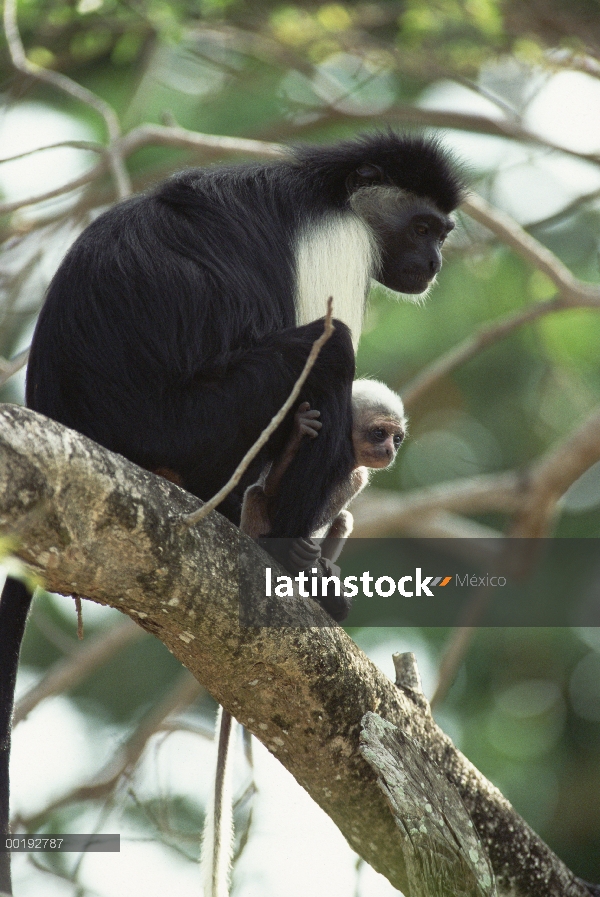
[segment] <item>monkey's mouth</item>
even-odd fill
[[[432,279],[423,274],[423,272],[413,271],[408,270],[403,272],[401,278],[401,291],[408,293],[420,293],[425,291],[430,284]]]
[[[365,461],[368,460],[368,466],[374,469],[383,469],[389,466],[393,462],[394,458],[383,449],[379,449],[373,446],[372,450],[365,454]]]

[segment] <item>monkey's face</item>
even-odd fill
[[[398,292],[413,294],[423,293],[432,283],[442,266],[441,248],[447,236],[454,227],[453,221],[425,205],[398,213],[395,219],[395,227],[387,232],[382,245],[381,263],[378,279],[385,285]]]
[[[405,426],[397,420],[388,418],[373,418],[366,426],[357,428],[353,432],[353,443],[356,462],[357,466],[380,469],[390,466],[394,461],[398,450],[405,436]]]
[[[420,294],[426,291],[442,267],[441,249],[446,238],[455,226],[453,220],[439,211],[434,204],[389,186],[382,185],[359,188],[351,199],[351,206],[369,225],[374,233],[379,251],[379,262],[375,274],[376,279],[394,291],[409,294]]]

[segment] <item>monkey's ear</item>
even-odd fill
[[[346,184],[350,193],[360,187],[381,184],[384,180],[384,175],[382,170],[379,166],[369,163],[360,166],[347,177]]]

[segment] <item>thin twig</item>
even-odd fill
[[[161,125],[145,124],[133,129],[115,142],[115,150],[123,160],[139,150],[148,146],[166,146],[218,154],[237,154],[270,158],[282,158],[288,151],[284,145],[255,140],[213,135],[191,131],[178,127],[169,127]],[[61,186],[21,200],[0,203],[0,214],[6,214],[21,208],[45,201],[91,183],[107,171],[109,167],[109,152],[103,147],[104,157],[85,172]]]
[[[600,189],[594,189],[578,196],[569,203],[563,206],[556,212],[531,221],[527,225],[529,230],[540,230],[562,222],[568,217],[573,215],[580,210],[585,205],[593,203],[600,198]]]
[[[16,0],[4,0],[4,25],[7,42],[12,62],[16,69],[38,80],[51,85],[94,109],[104,120],[108,131],[110,164],[117,188],[118,195],[121,199],[131,193],[131,185],[128,173],[121,156],[114,150],[113,145],[120,135],[121,131],[117,115],[111,106],[91,91],[88,90],[64,74],[41,67],[27,59],[17,23]]]
[[[167,146],[186,149],[197,149],[213,151],[220,155],[226,153],[243,154],[271,158],[282,158],[288,151],[285,145],[258,140],[208,134],[189,130],[178,126],[170,126],[155,124],[143,124],[131,130],[119,140],[118,146],[123,156],[128,156],[139,149],[151,145]]]
[[[304,367],[291,392],[286,401],[254,444],[245,455],[229,480],[216,495],[195,512],[183,518],[180,522],[181,526],[189,527],[199,522],[221,503],[224,499],[236,486],[251,463],[283,420],[295,402],[324,344],[330,337],[334,329],[332,322],[333,297],[328,298],[323,334],[314,342]]]
[[[386,112],[386,121],[405,124],[409,123],[427,127],[448,128],[493,135],[547,149],[596,164],[600,163],[600,155],[596,153],[583,153],[547,140],[506,118],[492,118],[484,115],[406,106],[392,108]]]
[[[84,637],[84,629],[83,614],[81,596],[77,595],[73,595],[74,599],[76,611],[77,619],[77,636],[79,641],[83,641]]]
[[[202,687],[188,671],[184,671],[168,694],[144,716],[139,724],[90,783],[75,787],[66,794],[58,798],[38,813],[29,817],[19,816],[15,821],[15,826],[23,826],[27,829],[59,808],[78,802],[100,799],[111,793],[119,783],[122,776],[131,771],[140,759],[149,740],[156,732],[160,731],[167,717],[180,712],[194,702],[203,691]]]
[[[0,214],[6,214],[27,206],[42,202],[64,194],[90,183],[106,172],[109,166],[107,158],[105,158],[82,174],[60,186],[26,198],[21,200],[8,201],[0,204]]]
[[[596,285],[588,284],[578,280],[562,262],[548,249],[528,233],[507,214],[493,207],[481,197],[475,194],[470,194],[461,207],[475,220],[489,229],[526,261],[545,274],[555,285],[562,296],[574,300],[596,299],[600,303],[600,288]]]
[[[70,148],[85,150],[102,154],[106,153],[106,147],[95,142],[80,140],[67,140],[51,144],[45,145],[28,150],[9,157],[0,158],[0,164],[16,161],[37,153],[55,149]]]
[[[424,108],[416,106],[397,104],[386,110],[385,118],[388,123],[394,125],[413,125],[423,128],[453,129],[496,136],[528,144],[596,164],[600,164],[600,154],[579,152],[545,139],[539,135],[503,117],[494,118],[480,114]],[[289,130],[297,138],[304,133],[315,131],[317,127],[322,130],[324,123],[347,122],[350,116],[330,105],[323,110],[323,114],[316,119],[309,120],[306,124],[297,125]],[[380,114],[376,113],[372,115],[361,115],[361,121],[365,123],[380,122],[381,118]]]
[[[580,71],[596,78],[600,78],[600,63],[597,59],[590,55],[582,52],[572,51],[561,48],[547,51],[546,56],[549,63],[554,69],[559,68],[566,70],[571,70]]]

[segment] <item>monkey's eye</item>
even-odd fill
[[[394,445],[396,449],[400,446],[404,439],[404,435],[403,433],[399,433],[394,435],[393,439]]]
[[[358,177],[367,181],[381,181],[383,177],[382,171],[378,166],[370,164],[365,164],[356,169],[356,173]]]
[[[422,236],[426,236],[429,232],[429,227],[427,223],[421,222],[417,222],[414,226],[415,231],[418,235]]]
[[[385,429],[379,428],[372,431],[372,436],[375,442],[384,442],[388,435]]]
[[[382,183],[384,179],[383,171],[378,166],[371,164],[365,164],[360,166],[348,176],[346,184],[350,190],[354,190],[360,187]]]

